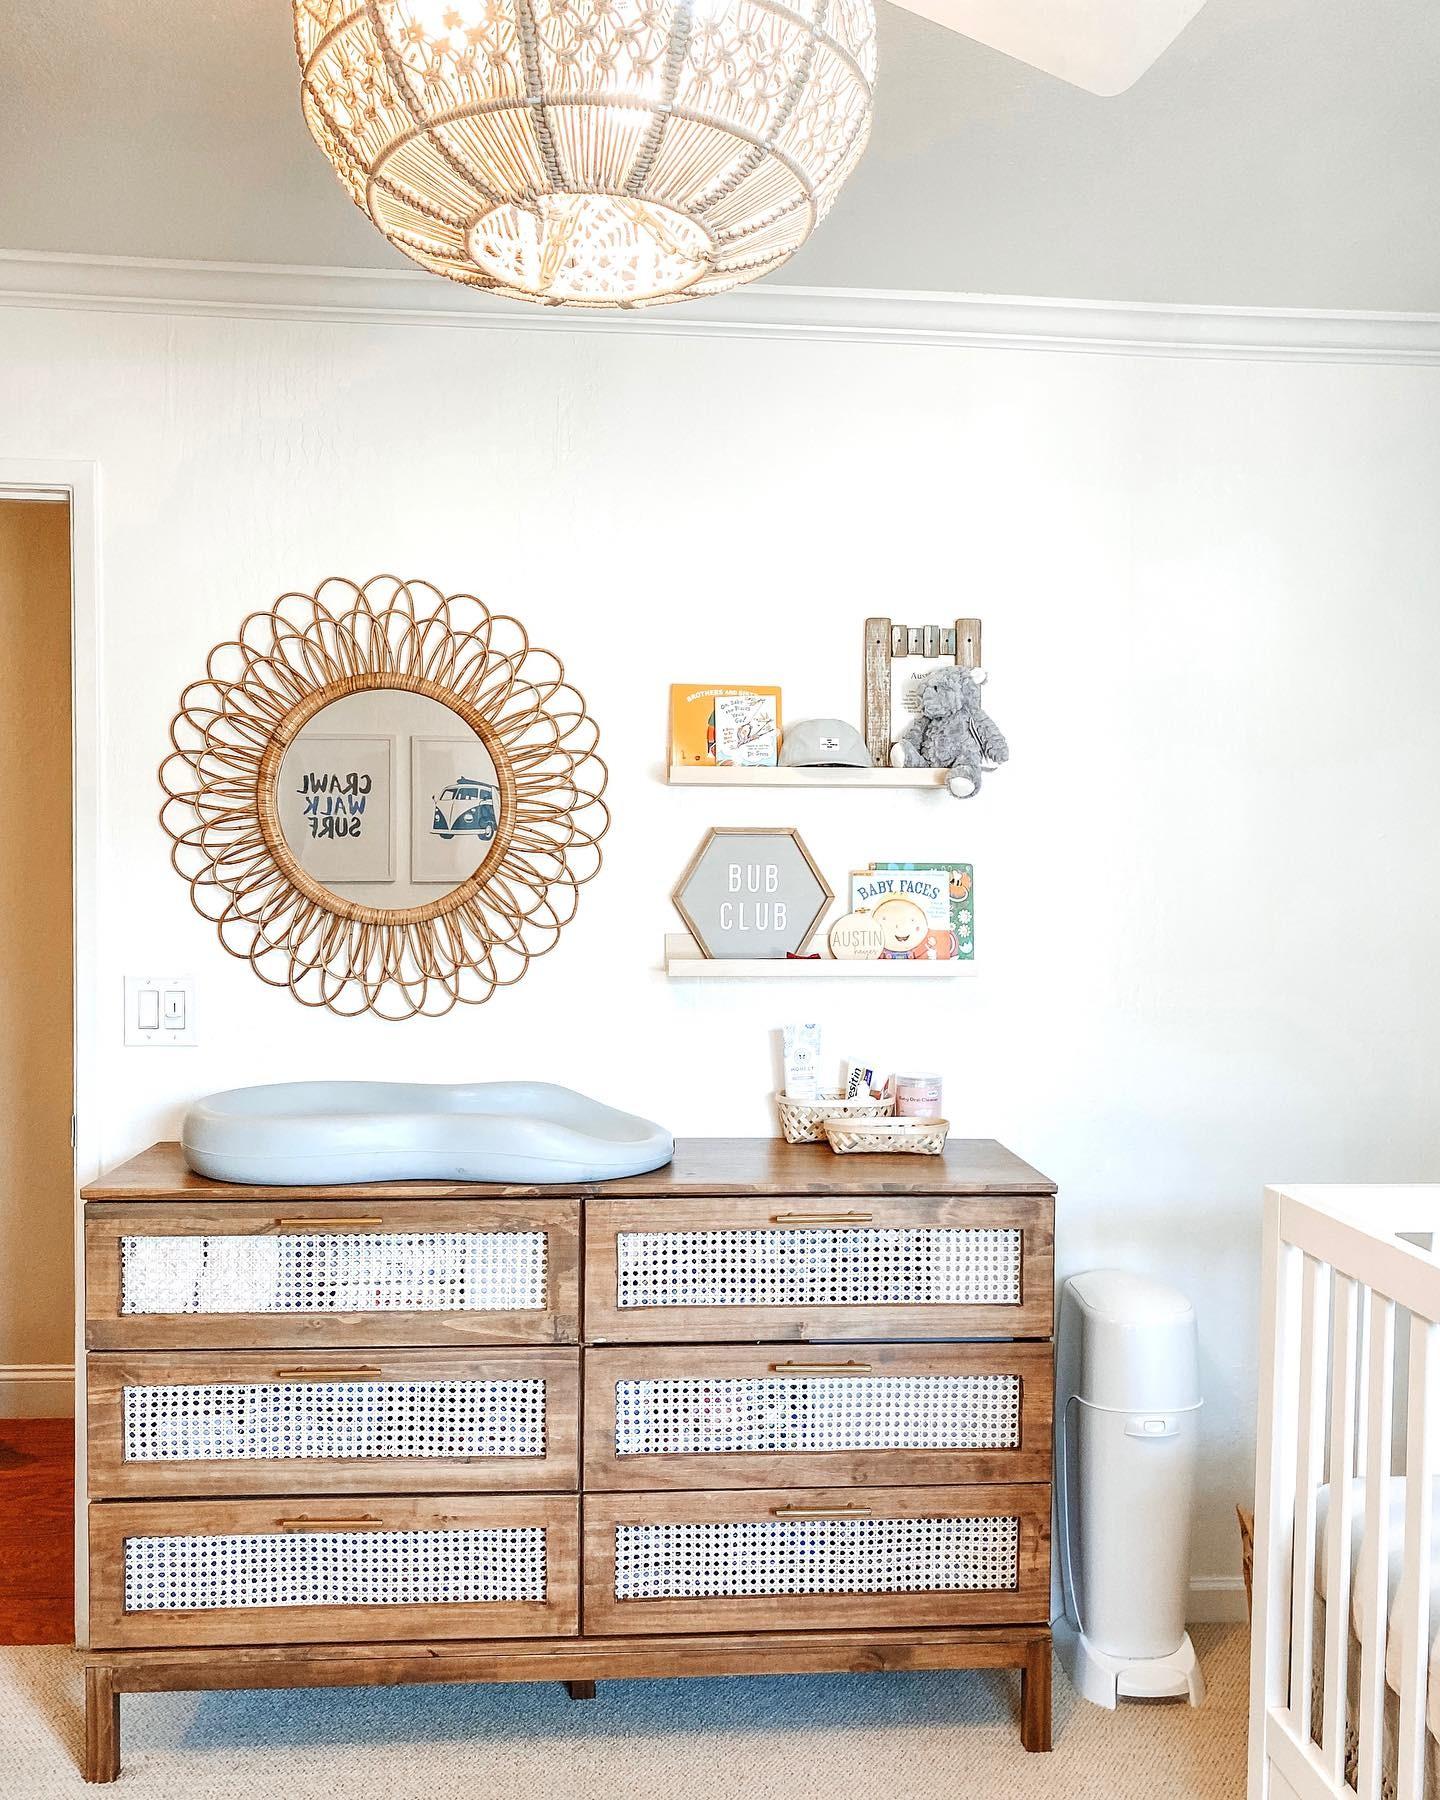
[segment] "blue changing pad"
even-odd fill
[[[500,1082],[463,1085],[348,1081],[266,1084],[223,1092],[194,1103],[184,1118],[180,1143],[191,1170],[212,1179],[259,1185],[306,1186],[417,1179],[532,1185],[583,1183],[645,1173],[671,1161],[674,1141],[665,1129],[553,1083]]]

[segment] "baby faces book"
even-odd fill
[[[969,865],[879,864],[850,873],[850,902],[852,911],[869,913],[880,928],[883,942],[881,958],[944,960],[973,958],[973,873]]]

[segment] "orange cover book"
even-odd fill
[[[671,763],[679,766],[775,766],[778,759],[781,690],[773,686],[698,686],[674,683],[671,688]]]

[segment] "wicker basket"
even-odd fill
[[[876,1099],[871,1095],[849,1100],[836,1093],[825,1093],[813,1101],[801,1101],[790,1099],[782,1093],[775,1097],[785,1141],[792,1144],[825,1142],[824,1124],[827,1120],[850,1121],[887,1118],[893,1113],[893,1096]]]
[[[943,1151],[949,1128],[948,1120],[939,1119],[883,1118],[852,1123],[842,1120],[826,1120],[823,1129],[831,1149],[838,1154],[872,1152],[889,1153],[939,1154]]]

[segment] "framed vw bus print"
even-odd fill
[[[470,876],[483,860],[496,834],[499,814],[499,785],[494,765],[483,745],[472,736],[463,738],[414,737],[411,741],[411,880],[418,884],[452,885]]]

